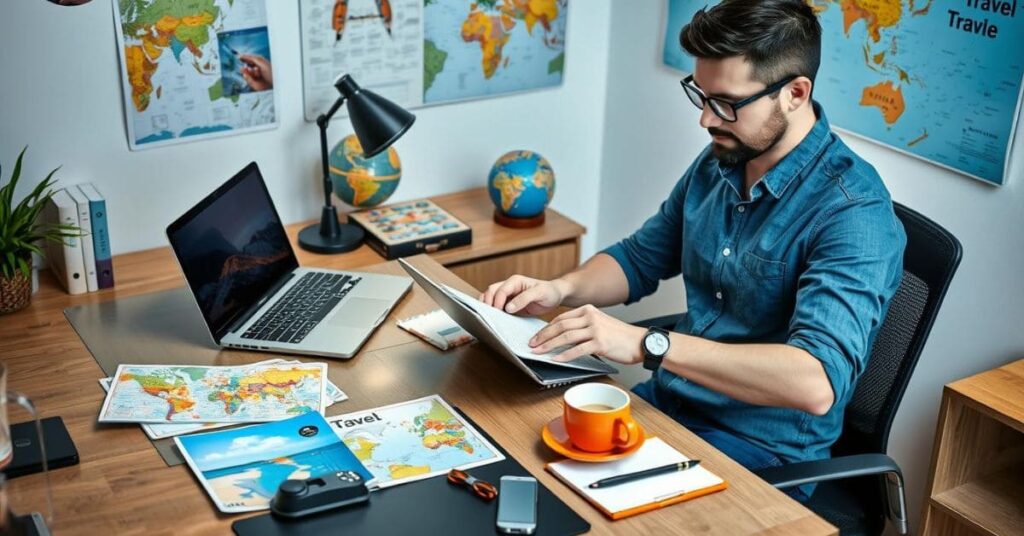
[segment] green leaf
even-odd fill
[[[17,258],[20,269],[26,278],[31,278],[31,267],[29,263],[23,258]]]

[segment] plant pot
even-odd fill
[[[31,277],[27,277],[19,270],[10,278],[0,275],[0,315],[11,313],[24,308],[30,303],[32,291],[32,282]]]

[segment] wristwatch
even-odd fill
[[[654,371],[658,369],[661,365],[663,360],[669,349],[670,345],[669,331],[658,327],[650,327],[642,342],[642,348],[644,355],[643,368]]]

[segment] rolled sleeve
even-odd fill
[[[836,403],[844,405],[850,396],[857,379],[863,371],[870,353],[870,347],[902,277],[902,262],[906,239],[902,226],[894,214],[891,201],[884,198],[850,199],[821,219],[812,235],[806,269],[799,275],[795,309],[790,323],[788,344],[805,350],[820,361],[832,387]]]
[[[683,207],[685,200],[686,185],[693,170],[692,165],[689,171],[679,180],[668,198],[661,205],[657,213],[647,220],[640,229],[621,241],[600,252],[610,256],[619,264],[626,276],[629,288],[629,296],[625,304],[633,303],[655,292],[661,281],[681,274],[683,223]]]

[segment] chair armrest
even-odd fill
[[[677,324],[682,318],[684,315],[680,313],[678,314],[668,315],[659,317],[651,318],[635,322],[633,322],[633,325],[646,328],[655,327],[659,327],[670,331],[674,329]]]
[[[754,471],[754,473],[777,488],[788,488],[818,482],[874,475],[885,475],[886,491],[885,503],[887,516],[900,534],[907,534],[908,530],[903,476],[899,466],[887,455],[878,453],[853,455],[791,464]]]

